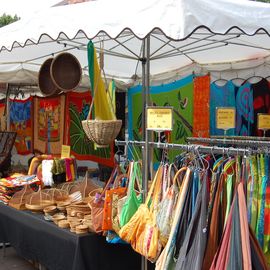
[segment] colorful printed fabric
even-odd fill
[[[210,75],[204,75],[206,76],[195,77],[194,80],[194,98],[193,119],[193,137],[209,137],[210,121],[209,113],[210,91]]]
[[[235,107],[235,88],[234,84],[230,81],[228,81],[225,85],[221,86],[219,86],[215,83],[211,83],[210,90],[210,135],[224,135],[224,130],[218,129],[216,127],[216,108],[219,107]],[[235,129],[229,129],[226,134],[227,135],[234,135],[235,133]]]
[[[64,134],[65,112],[65,94],[57,97],[35,98],[34,101],[34,111],[35,115],[34,126],[34,149],[47,154],[61,154],[61,147],[63,144]]]
[[[185,143],[185,138],[191,136],[193,131],[193,74],[173,83],[150,87],[150,98],[154,106],[173,106],[173,114],[174,124],[172,132],[166,133],[168,142],[177,143]],[[129,140],[141,140],[142,136],[142,86],[138,85],[129,89],[128,92],[128,128]],[[161,160],[162,152],[155,148],[154,155],[154,161]],[[175,157],[177,152],[173,150],[169,152],[170,158]]]
[[[259,205],[258,212],[258,219],[256,231],[256,236],[261,247],[263,248],[264,244],[264,225],[265,219],[264,221],[265,203],[265,199],[266,189],[268,174],[268,157],[261,155],[260,154],[259,160],[261,175],[262,182],[259,182],[260,187],[259,188],[259,196],[258,201]]]
[[[33,120],[32,122],[33,116],[33,98],[31,97],[25,100],[10,99],[10,131],[14,131],[18,133],[17,134],[15,142],[15,146],[18,154],[25,155],[29,154],[33,152]]]
[[[66,117],[65,140],[65,144],[70,145],[71,147],[71,154],[75,156],[78,160],[89,160],[108,166],[113,166],[114,162],[113,145],[109,147],[105,148],[95,148],[93,143],[88,139],[84,131],[82,126],[81,121],[86,119],[90,108],[91,98],[90,91],[81,93],[69,92],[66,97],[66,104],[67,104],[65,113]]]
[[[5,99],[1,99],[0,102],[0,129],[1,131],[5,131],[6,129],[6,117],[4,116],[5,110]]]
[[[269,173],[270,159],[268,156],[267,158],[267,165],[266,163],[267,171],[266,169],[267,175],[266,183],[265,198],[264,217],[264,240],[263,251],[267,258],[268,263],[270,266],[270,180]]]
[[[236,94],[236,135],[243,136],[250,136],[251,134],[251,128],[254,122],[254,118],[253,99],[253,92],[251,88],[251,83],[247,82],[245,83],[239,87],[237,87]]]
[[[253,91],[253,97],[254,117],[254,123],[252,126],[252,131],[251,135],[254,136],[263,136],[263,131],[257,129],[257,114],[260,113],[270,113],[270,90],[268,81],[266,79],[262,79],[262,80],[254,84],[250,84]],[[266,131],[266,136],[270,135],[270,131]]]
[[[256,232],[257,221],[258,217],[258,194],[259,196],[258,188],[258,184],[260,176],[258,169],[257,159],[256,156],[252,156],[251,158],[250,156],[250,163],[251,173],[252,179],[248,186],[248,191],[249,195],[248,200],[249,210],[248,208],[249,216],[249,222],[251,227],[254,232]]]

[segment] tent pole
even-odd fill
[[[142,63],[142,89],[143,109],[142,120],[143,140],[145,141],[145,145],[142,150],[143,177],[142,185],[143,195],[143,201],[145,201],[148,188],[148,184],[149,166],[150,162],[149,157],[149,131],[147,131],[146,126],[147,117],[146,113],[146,109],[149,104],[149,97],[150,75],[150,35],[149,35],[144,38],[142,46],[143,46],[143,53],[141,61]],[[143,270],[147,270],[147,259],[144,257],[142,257],[141,268]]]

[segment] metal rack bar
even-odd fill
[[[189,152],[191,152],[195,150],[201,153],[210,154],[225,154],[225,153],[229,155],[246,155],[262,153],[268,153],[270,149],[254,149],[242,148],[226,147],[210,146],[206,146],[194,144],[180,144],[166,143],[152,142],[148,142],[148,144],[154,147],[164,149],[177,149]],[[144,147],[146,142],[142,141],[119,141],[115,140],[115,145],[130,145],[128,144]]]
[[[246,136],[226,136],[214,135],[216,136],[212,136],[209,138],[216,139],[230,139],[243,140],[260,141],[270,141],[270,137],[262,137]]]
[[[186,140],[189,143],[198,143],[196,142],[202,143],[206,143],[211,145],[222,144],[237,145],[241,146],[256,147],[270,147],[270,141],[249,140],[242,140],[223,138],[224,139],[214,138],[203,138],[191,137],[187,137]]]

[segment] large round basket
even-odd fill
[[[115,139],[119,133],[122,125],[122,120],[83,120],[82,124],[84,131],[89,139],[97,144],[97,146],[102,147],[106,147],[115,140]]]
[[[61,53],[54,58],[51,64],[50,70],[50,74],[53,81],[56,86],[63,91],[67,92],[72,90],[76,88],[79,84],[81,80],[82,72],[81,66],[79,62],[75,56],[69,53]]]
[[[38,84],[41,92],[44,96],[48,96],[60,93],[61,90],[55,85],[51,77],[50,73],[50,69],[53,58],[49,58],[43,63],[39,71],[38,78]]]

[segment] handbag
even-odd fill
[[[179,221],[182,212],[182,208],[187,190],[188,184],[190,178],[191,172],[189,168],[187,167],[183,167],[177,172],[175,177],[177,177],[183,173],[184,172],[186,173],[185,174],[182,181],[180,191],[178,196],[176,205],[175,210],[175,214],[173,218],[171,229],[168,241],[165,247],[159,257],[156,263],[156,270],[168,270],[172,260],[175,243]]]
[[[101,233],[102,231],[103,218],[104,206],[104,202],[105,194],[106,190],[108,190],[110,186],[114,181],[117,176],[121,171],[120,169],[117,165],[112,172],[112,173],[106,185],[102,191],[101,193],[96,193],[94,198],[95,199],[88,203],[88,204],[91,210],[92,225],[91,226],[92,231],[96,232],[97,233]]]
[[[113,229],[112,222],[112,209],[113,205],[115,208],[116,199],[113,204],[113,197],[114,199],[116,194],[118,197],[118,199],[125,196],[127,188],[125,187],[121,187],[121,180],[123,179],[127,179],[129,175],[125,174],[121,174],[123,175],[119,175],[114,182],[114,185],[112,189],[108,190],[106,190],[105,194],[104,209],[102,226],[102,230],[104,231],[111,230]]]
[[[165,246],[168,240],[174,215],[177,198],[179,193],[179,189],[180,187],[178,182],[177,181],[177,176],[172,179],[172,185],[170,186],[167,184],[167,188],[168,188],[164,195],[164,197],[160,203],[158,207],[157,214],[157,225],[159,229],[160,235],[160,239],[163,247]],[[168,171],[168,174],[166,174],[167,179],[167,183],[169,183],[171,183],[170,178],[171,180],[171,172],[173,165],[174,164],[170,164]],[[163,182],[163,188],[164,186],[164,180]]]
[[[140,205],[137,211],[125,226],[120,229],[119,233],[120,237],[127,242],[131,244],[132,248],[139,253],[144,256],[149,260],[153,262],[157,259],[160,253],[162,246],[159,239],[159,230],[156,223],[156,207],[159,202],[160,195],[161,191],[162,177],[163,169],[160,165],[156,173],[150,189],[147,196],[145,203]]]
[[[141,166],[139,162],[133,162],[132,167],[130,173],[128,188],[127,192],[127,196],[124,197],[118,200],[118,211],[119,215],[120,227],[121,228],[128,222],[135,213],[142,202],[142,196],[141,187],[142,179]],[[135,183],[136,183],[139,190],[139,195],[138,193],[135,189]]]

